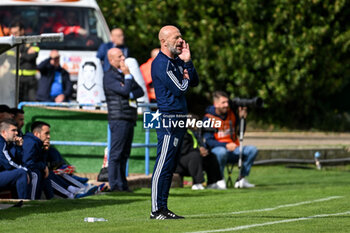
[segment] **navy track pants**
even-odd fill
[[[168,209],[167,204],[168,197],[174,171],[175,171],[177,163],[184,134],[185,134],[186,130],[185,128],[177,128],[167,129],[161,128],[163,129],[157,129],[157,137],[158,141],[157,150],[157,155],[152,177],[152,212],[164,209]]]
[[[28,183],[27,173],[25,170],[21,169],[15,169],[11,170],[7,170],[0,172],[0,188],[5,187],[16,187],[18,199],[26,199],[28,194],[28,189],[29,187],[27,181]]]

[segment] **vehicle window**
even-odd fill
[[[95,10],[91,8],[63,7],[39,6],[4,6],[0,8],[0,22],[6,26],[10,25],[12,21],[19,20],[24,24],[26,35],[36,35],[44,33],[55,33],[60,32],[64,33],[64,42],[54,42],[42,43],[39,45],[41,49],[78,50],[90,50],[92,51],[97,50],[100,44],[109,40],[108,32],[101,22],[102,22],[101,15]]]

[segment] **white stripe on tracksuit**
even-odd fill
[[[164,135],[162,148],[160,157],[155,171],[154,174],[152,182],[152,212],[154,212],[158,210],[157,201],[158,187],[159,177],[162,171],[165,160],[167,154],[169,143],[171,136],[172,135]]]
[[[31,172],[32,179],[31,180],[32,187],[30,199],[33,200],[35,200],[35,196],[38,180],[38,176],[35,172]]]
[[[170,78],[173,82],[181,91],[185,91],[188,87],[188,81],[190,80],[186,79],[183,79],[183,81],[181,85],[178,79],[177,79],[172,70],[169,70],[169,67],[171,63],[172,62],[168,61],[167,68],[167,73]]]
[[[2,152],[3,152],[5,156],[8,161],[9,164],[14,167],[19,169],[23,169],[23,170],[27,171],[29,170],[25,167],[21,167],[23,166],[17,164],[14,162],[6,149],[6,142],[4,145],[4,149],[3,147]]]
[[[69,198],[74,198],[74,194],[70,192],[61,186],[56,183],[52,180],[50,180],[51,182],[52,188],[53,188],[59,192],[65,195]]]
[[[182,84],[180,84],[178,80],[175,76],[172,71],[167,71],[168,76],[169,76],[174,83],[181,91],[185,91],[188,87],[188,79],[184,79]]]
[[[85,188],[85,185],[80,182],[69,175],[64,173],[64,174],[61,175],[62,177],[71,183],[75,185],[80,188]]]

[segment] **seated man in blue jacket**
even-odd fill
[[[240,151],[239,150],[240,142],[236,132],[239,126],[239,118],[247,118],[247,111],[246,107],[238,107],[238,109],[231,109],[228,96],[224,91],[217,91],[213,93],[213,105],[208,107],[205,114],[204,121],[209,119],[221,122],[221,127],[215,132],[207,132],[203,135],[205,140],[212,153],[216,155],[220,168],[222,176],[224,176],[224,169],[227,163],[238,163]],[[247,177],[250,173],[251,168],[258,153],[257,147],[248,145],[243,147],[242,152],[243,162],[241,171],[235,183],[235,188],[251,188],[256,186],[248,182]]]
[[[41,77],[38,84],[37,97],[37,101],[50,102],[55,102],[59,103],[61,102],[68,101],[72,93],[72,82],[71,84],[69,73],[64,69],[60,65],[60,56],[57,50],[52,50],[49,58],[40,63],[37,68],[41,72]]]
[[[47,153],[47,161],[49,169],[54,171],[54,173],[60,175],[70,182],[74,184],[78,187],[85,187],[85,185],[88,181],[89,179],[84,177],[80,177],[73,174],[75,171],[75,167],[71,165],[64,159],[60,153],[55,147],[49,146],[46,151]]]
[[[45,194],[47,199],[51,199],[53,196],[53,189],[57,193],[63,196],[71,199],[75,198],[82,197],[79,192],[81,191],[80,188],[71,185],[66,182],[60,177],[56,175],[51,171],[49,171],[47,164],[47,155],[46,151],[50,143],[50,124],[40,121],[32,122],[31,128],[31,132],[26,133],[23,138],[23,161],[25,165],[37,174],[38,178],[38,186],[31,189],[36,191],[32,193],[31,199],[34,199],[33,196],[35,193],[35,199],[40,199],[41,195],[41,190],[43,190]],[[98,187],[96,187],[93,192],[97,191]]]
[[[46,151],[49,170],[54,172],[58,176],[63,179],[67,183],[73,185],[80,188],[79,195],[75,195],[75,198],[83,197],[97,193],[106,189],[105,183],[103,183],[98,186],[88,183],[89,179],[84,177],[81,177],[74,175],[75,167],[71,165],[65,160],[57,149],[51,146],[44,148]]]
[[[44,144],[49,142],[50,133],[47,126],[40,132],[37,131],[33,133],[33,129],[34,123],[32,126],[32,132],[26,133],[23,137],[24,142],[23,143],[23,155],[22,160],[23,164],[31,170],[31,174],[33,178],[37,182],[32,182],[32,186],[30,196],[32,200],[41,198],[41,192],[44,190],[47,199],[51,199],[53,196],[53,192],[49,179],[48,181],[49,172],[48,168],[46,164],[46,159],[43,153],[43,148]],[[43,143],[39,137],[41,137],[41,132],[45,138],[44,143]]]
[[[22,138],[18,137],[17,126],[15,121],[11,119],[7,119],[0,122],[0,181],[0,188],[15,188],[17,192],[17,197],[20,199],[26,199],[28,194],[30,178],[28,169],[21,165],[21,147],[23,142]]]

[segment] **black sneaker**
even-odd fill
[[[157,212],[151,212],[150,217],[150,219],[155,219],[159,220],[172,219],[170,218],[165,215],[160,211],[155,211]]]
[[[184,219],[184,217],[182,216],[177,215],[168,209],[164,210],[162,210],[161,213],[166,216],[170,219]]]

